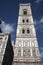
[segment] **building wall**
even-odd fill
[[[41,65],[40,61],[39,64],[38,62],[32,63],[25,62],[27,63],[23,62],[17,62],[13,64],[16,65]]]
[[[9,37],[7,43],[5,50],[4,56],[3,59],[2,65],[12,65],[14,53],[13,51],[13,47],[11,43],[10,36]]]

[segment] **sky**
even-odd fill
[[[1,27],[3,32],[10,32],[11,34],[11,40],[14,40],[15,42],[16,36],[16,32],[18,19],[19,9],[19,4],[22,3],[31,3],[31,6],[33,18],[35,26],[36,33],[39,47],[41,55],[42,60],[43,58],[43,0],[0,0],[0,20],[1,18],[3,22],[2,23],[2,27]],[[43,60],[42,61],[43,63]]]

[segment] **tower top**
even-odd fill
[[[21,2],[20,6],[30,6],[32,4],[28,3],[22,4]]]
[[[30,15],[28,16],[32,15],[31,8],[31,4],[29,3],[22,4],[22,2],[19,6],[19,16],[24,16],[24,12],[28,14],[26,15]]]

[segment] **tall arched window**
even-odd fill
[[[24,18],[23,21],[22,19],[23,23],[25,22]]]
[[[25,29],[23,27],[22,31],[23,35],[25,33]]]
[[[24,9],[23,12],[24,15],[27,15],[27,9]]]
[[[27,18],[26,22],[28,23],[29,22]]]
[[[30,33],[29,29],[27,29],[27,33]]]

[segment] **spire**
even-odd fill
[[[1,27],[2,21],[0,18],[0,33],[2,33]]]

